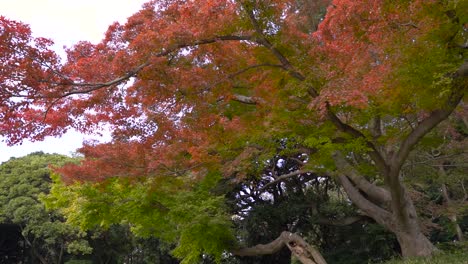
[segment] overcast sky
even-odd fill
[[[117,21],[124,23],[128,17],[139,10],[143,3],[149,0],[0,0],[0,15],[13,20],[21,21],[31,26],[34,36],[46,37],[54,40],[56,51],[63,56],[63,46],[71,46],[82,39],[96,43],[102,39],[107,28],[112,22]],[[4,143],[0,143],[0,162],[6,161],[11,157],[20,157],[36,151],[41,151],[52,153],[71,154],[82,145],[83,140],[95,137],[81,135],[75,132],[69,132],[61,138],[48,138],[42,142],[25,142],[20,146],[7,147]]]

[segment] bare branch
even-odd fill
[[[267,244],[259,244],[253,247],[231,250],[231,253],[238,256],[255,256],[271,254],[275,253],[282,249],[285,245],[289,248],[293,254],[295,256],[304,264],[326,264],[326,261],[317,249],[306,242],[302,237],[297,234],[284,231],[280,235],[280,236],[273,241]]]
[[[371,183],[361,176],[352,165],[347,162],[345,158],[339,151],[334,153],[333,157],[335,161],[336,165],[340,171],[348,176],[356,186],[360,190],[367,194],[370,198],[377,201],[381,204],[386,205],[391,201],[391,195],[389,191],[381,187],[375,185]]]
[[[258,97],[253,97],[236,94],[235,93],[232,97],[232,100],[235,101],[246,104],[256,105],[259,104],[265,104],[265,102],[262,98]]]
[[[347,176],[340,174],[338,177],[342,185],[351,201],[367,215],[372,218],[379,223],[385,226],[391,226],[392,218],[391,219],[392,214],[383,209],[370,201],[360,194],[357,188],[353,186]]]
[[[259,191],[261,192],[265,190],[269,187],[273,185],[283,181],[289,178],[298,176],[304,174],[311,174],[314,172],[310,171],[305,171],[300,170],[285,174],[284,174],[278,177],[274,180],[264,185]]]
[[[304,174],[312,174],[315,172],[309,171],[305,171],[299,170],[286,174],[284,174],[278,177],[274,180],[266,184],[261,188],[257,190],[255,190],[256,193],[260,193],[264,191],[270,187],[271,186],[286,180],[290,178],[298,176]],[[246,198],[252,196],[252,194],[245,194],[247,195],[242,195],[238,198],[241,199]],[[328,176],[324,176],[322,177],[326,177]]]

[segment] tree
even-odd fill
[[[13,158],[6,162],[0,165],[0,223],[13,224],[19,228],[31,256],[28,260],[37,263],[62,263],[68,253],[88,253],[92,250],[89,246],[85,238],[86,234],[77,228],[65,223],[63,216],[54,211],[47,211],[39,199],[40,195],[48,193],[51,181],[48,165],[62,166],[65,162],[70,162],[70,158],[63,156],[46,154],[39,152],[20,158]]]
[[[7,52],[14,62],[2,82],[8,89],[2,92],[2,109],[8,110],[1,116],[2,132],[12,144],[26,138],[40,139],[47,135],[58,135],[72,127],[87,133],[107,122],[113,129],[113,141],[107,144],[86,146],[81,150],[87,159],[78,166],[69,166],[60,170],[67,182],[92,181],[113,184],[108,179],[118,176],[131,178],[144,176],[150,179],[186,176],[188,183],[220,171],[227,177],[243,177],[276,148],[271,142],[283,138],[294,138],[294,151],[304,151],[310,157],[300,169],[336,176],[354,204],[370,217],[396,235],[404,256],[429,256],[436,249],[422,232],[414,204],[402,179],[401,169],[422,138],[450,116],[464,97],[467,89],[468,63],[466,59],[467,1],[358,1],[336,0],[331,3],[322,22],[320,14],[327,1],[314,6],[311,1],[270,0],[266,1],[182,1],[163,0],[149,2],[124,25],[112,24],[103,41],[96,45],[82,41],[67,51],[67,64],[58,65],[42,43],[20,42],[32,52],[24,57],[14,49]],[[258,254],[266,253],[281,246],[299,246],[291,252],[305,252],[304,263],[313,263],[309,247],[296,235],[285,233],[271,244],[269,250],[242,251]],[[27,38],[30,32],[14,30],[24,26],[2,19],[4,35],[17,37],[2,38],[3,42]],[[41,74],[22,74],[34,70]],[[13,75],[17,81],[7,81]]]
[[[92,254],[81,256],[76,256],[75,259],[80,260],[86,260],[90,263],[100,263],[104,264],[109,263],[150,264],[177,264],[180,262],[169,254],[172,248],[168,245],[165,245],[155,238],[138,238],[132,233],[128,225],[114,225],[105,230],[102,229],[92,230],[88,238],[89,243],[93,250]]]

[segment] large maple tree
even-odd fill
[[[435,248],[422,232],[413,202],[405,185],[401,169],[411,152],[425,135],[452,113],[464,98],[467,89],[468,63],[466,59],[468,8],[466,1],[350,1],[346,0],[322,1],[297,0],[237,1],[215,0],[197,1],[155,0],[147,3],[123,25],[116,23],[110,26],[104,39],[98,44],[82,42],[67,50],[67,61],[63,65],[48,48],[49,40],[32,38],[26,25],[1,18],[0,37],[2,53],[0,119],[1,133],[11,145],[27,139],[40,140],[49,135],[59,135],[71,128],[90,133],[106,124],[112,129],[113,141],[105,144],[88,144],[80,150],[86,158],[80,165],[70,165],[59,170],[68,183],[88,181],[102,183],[113,177],[140,178],[172,177],[196,181],[215,171],[226,177],[241,178],[255,172],[255,166],[273,152],[277,141],[287,139],[289,153],[303,153],[308,156],[301,169],[285,176],[293,177],[307,170],[329,175],[339,181],[353,203],[364,213],[397,235],[404,256],[431,255]],[[296,254],[304,242],[291,234],[284,233],[270,245],[232,252],[241,255],[266,254],[285,244]],[[314,250],[306,247],[304,256],[297,256],[305,263],[324,262]]]

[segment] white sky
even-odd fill
[[[117,21],[124,23],[128,17],[139,10],[143,3],[149,0],[0,0],[0,15],[4,16],[10,19],[20,21],[30,25],[34,36],[39,37],[46,37],[55,41],[55,49],[60,55],[64,56],[63,47],[64,45],[68,47],[81,40],[85,40],[97,43],[102,39],[107,28],[112,22]],[[48,138],[42,142],[25,142],[19,146],[9,147],[0,142],[0,162],[6,161],[11,157],[20,157],[36,151],[43,151],[49,153],[71,154],[82,145],[84,139],[96,138],[96,137],[80,135],[78,132],[70,132],[60,138]],[[103,138],[104,141],[109,138]]]

